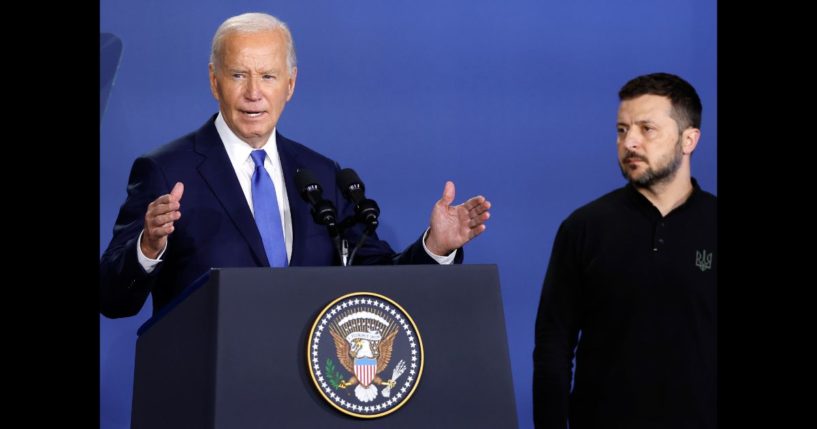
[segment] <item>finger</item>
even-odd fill
[[[172,223],[173,221],[177,220],[182,216],[180,211],[161,212],[155,208],[148,211],[146,215],[145,222],[145,226],[148,228],[153,228],[161,226],[168,223]]]
[[[175,229],[174,221],[170,221],[162,223],[156,219],[153,220],[157,220],[149,225],[145,227],[145,234],[153,241],[161,239],[167,236],[172,233]]]
[[[485,222],[490,218],[490,212],[484,212],[478,216],[473,218],[469,221],[469,227],[472,228],[481,225]]]
[[[177,182],[174,186],[170,193],[172,200],[177,202],[181,200],[184,190],[184,186],[182,182]]]
[[[453,181],[447,181],[445,185],[444,190],[442,197],[440,201],[446,206],[450,206],[454,200],[455,196],[455,187]]]
[[[146,214],[145,223],[149,226],[157,226],[177,219],[176,215],[181,213],[177,210],[169,210],[169,205],[158,205],[150,208]]]
[[[163,213],[161,214],[177,211],[179,210],[181,205],[180,202],[176,201],[172,201],[165,204],[161,204],[157,206],[157,213]]]
[[[170,210],[178,209],[179,205],[179,201],[183,195],[184,187],[182,182],[177,182],[169,194],[165,194],[159,197],[155,200],[149,204],[149,208],[152,207],[159,207],[163,205],[170,205]]]
[[[471,210],[478,207],[482,204],[487,201],[484,196],[480,195],[471,198],[466,201],[466,202],[462,204],[462,206],[470,211]]]
[[[486,200],[482,202],[482,203],[475,206],[469,210],[469,215],[470,217],[474,217],[486,212],[490,209],[491,205],[492,204],[488,201]]]
[[[168,204],[172,202],[171,198],[172,198],[170,194],[166,194],[157,198],[148,205],[149,209],[159,207],[159,206],[164,204]]]
[[[151,220],[151,225],[161,226],[166,224],[171,223],[177,220],[181,217],[181,212],[177,211],[173,211],[171,212],[155,216]]]
[[[157,205],[157,214],[162,214],[180,210],[181,203],[178,201],[170,201],[168,202]]]
[[[175,230],[175,226],[173,222],[168,222],[160,227],[160,230],[168,235],[174,231]]]
[[[155,201],[148,206],[148,210],[146,214],[149,216],[156,216],[169,213],[171,212],[178,211],[180,207],[180,203],[176,201],[159,202],[165,197],[161,197]],[[171,198],[168,194],[166,197]]]
[[[171,223],[168,223],[154,228],[150,228],[147,232],[152,240],[156,241],[168,236],[175,230],[175,226]]]
[[[469,236],[469,240],[474,238],[479,235],[485,231],[487,227],[483,224],[470,230]]]

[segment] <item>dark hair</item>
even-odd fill
[[[672,105],[671,115],[678,125],[681,132],[689,127],[700,128],[701,120],[702,104],[694,87],[678,76],[666,73],[654,73],[636,77],[625,84],[618,93],[621,101],[629,100],[644,95],[657,95],[669,98]]]

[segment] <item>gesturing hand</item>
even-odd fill
[[[174,222],[181,217],[180,206],[180,202],[184,189],[183,183],[177,182],[169,194],[162,195],[149,204],[145,217],[144,224],[144,231],[141,241],[141,250],[144,255],[154,260],[166,246],[168,235],[175,231]]]
[[[455,206],[450,206],[455,197],[455,187],[453,182],[447,180],[441,200],[437,201],[432,210],[430,222],[431,227],[426,240],[426,245],[430,251],[437,255],[444,256],[449,254],[486,230],[484,223],[490,218],[489,210],[491,206],[490,202],[480,195],[471,198],[462,204]]]

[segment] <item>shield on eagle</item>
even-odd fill
[[[372,382],[376,374],[377,368],[377,360],[370,358],[359,358],[354,360],[354,372],[360,383],[364,387],[368,387]]]

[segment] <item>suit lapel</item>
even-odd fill
[[[250,247],[259,266],[269,266],[261,238],[232,165],[215,127],[213,118],[197,132],[194,149],[205,157],[198,167],[199,172]]]
[[[295,176],[298,168],[303,168],[298,161],[298,150],[294,143],[284,137],[276,131],[276,139],[278,155],[280,159],[286,187],[291,216],[293,236],[292,254],[290,260],[290,265],[294,266],[303,265],[303,258],[307,249],[304,249],[303,243],[305,243],[305,222],[310,222],[311,215],[308,206],[302,199],[296,185]]]

